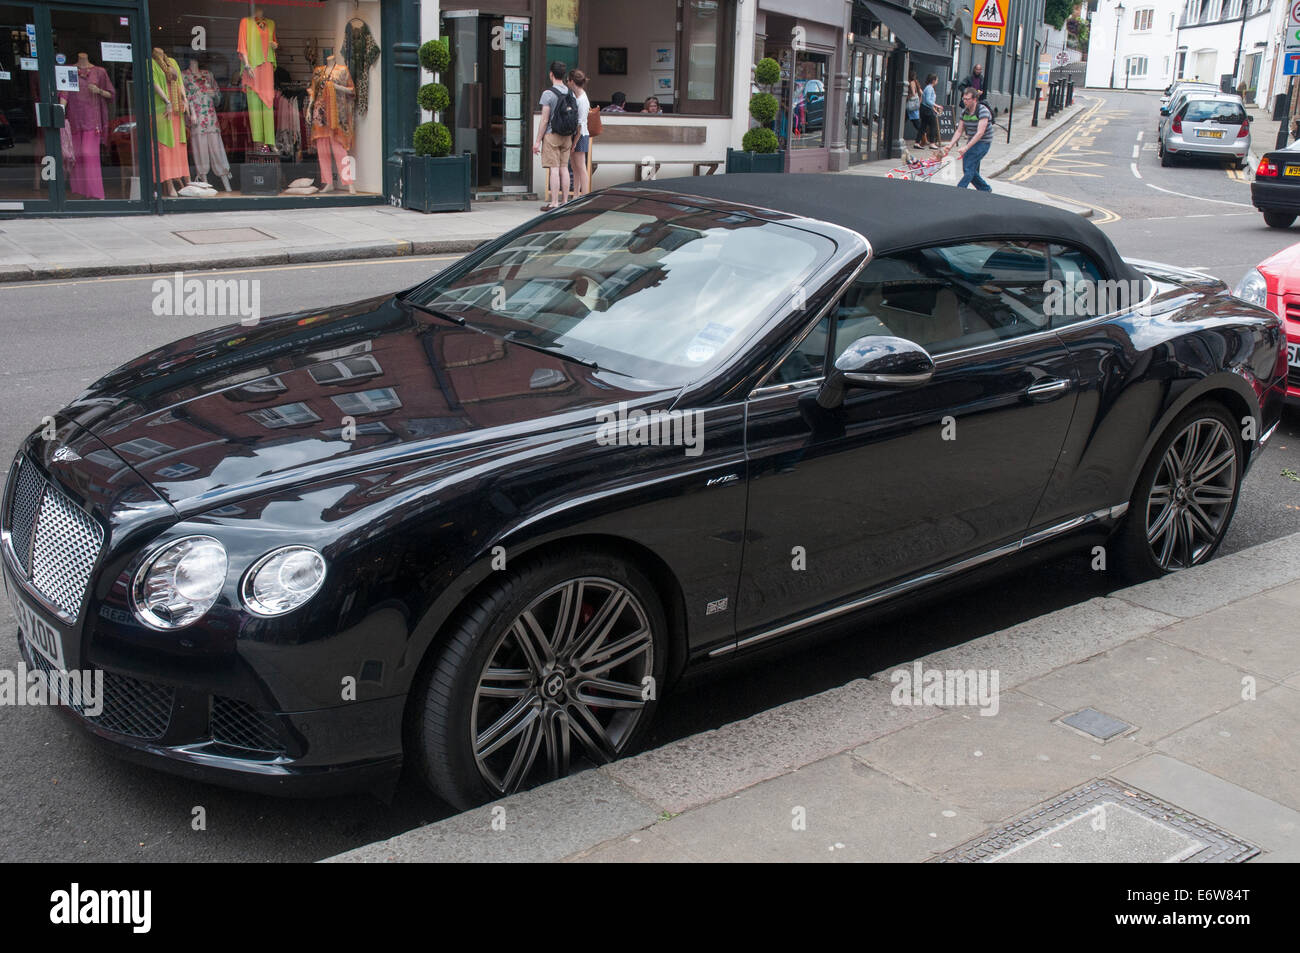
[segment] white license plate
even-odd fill
[[[21,596],[16,596],[11,600],[20,626],[29,645],[52,664],[57,670],[66,671],[66,664],[64,658],[62,640],[60,633],[41,619],[34,609],[27,605]]]
[[[1288,364],[1291,366],[1300,366],[1300,345],[1288,343],[1287,347],[1288,351]]]
[[[1223,138],[1223,130],[1197,130],[1197,136],[1201,138],[1219,139]]]

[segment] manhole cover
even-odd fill
[[[274,240],[274,237],[255,228],[248,227],[242,228],[204,229],[172,232],[177,236],[190,243],[197,245],[252,242]]]
[[[1109,779],[1101,779],[1083,785],[997,829],[932,859],[936,862],[1058,862],[1219,863],[1242,862],[1260,853],[1258,848],[1173,805]]]
[[[1105,741],[1132,729],[1133,725],[1091,708],[1086,708],[1080,711],[1061,718],[1061,722],[1098,739]]]

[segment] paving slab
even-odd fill
[[[1141,635],[1152,632],[1178,621],[1175,617],[1117,600],[1099,597],[1027,621],[970,642],[933,653],[921,659],[923,667],[944,670],[959,669],[998,670],[1001,689],[1010,688],[1080,659],[1105,651]],[[873,679],[888,681],[896,666],[872,675]]]
[[[328,859],[332,862],[555,862],[591,845],[651,825],[659,813],[598,771],[588,771],[552,783],[355,850]]]
[[[1052,722],[1067,712],[1018,692],[1003,692],[999,713],[991,718],[959,711],[898,731],[854,750],[854,756],[894,777],[929,792],[992,824],[1146,754],[1148,749],[1125,737],[1102,745]]]
[[[1209,658],[1221,660],[1254,674],[1281,682],[1300,671],[1300,628],[1295,625],[1296,607],[1268,594],[1239,600],[1227,607],[1179,623],[1159,632],[1158,639],[1189,649]]]
[[[892,686],[859,678],[845,685],[670,744],[601,768],[646,800],[670,812],[679,813],[860,744],[939,714],[936,709],[895,706],[890,699]]]
[[[636,843],[625,837],[583,855],[581,860],[644,860],[649,852],[673,859],[755,862],[919,862],[975,835],[984,826],[979,819],[948,802],[908,786],[873,769],[845,753],[818,762],[654,826],[655,841]]]
[[[1138,727],[1132,738],[1147,745],[1188,725],[1242,702],[1242,671],[1235,666],[1221,663],[1150,637],[1142,637],[1018,687],[1019,691],[1069,712],[1090,706]]]
[[[1300,812],[1292,809],[1193,766],[1163,754],[1153,754],[1117,769],[1114,776],[1155,796],[1175,804],[1257,845],[1266,853],[1258,860],[1290,862],[1300,862]]]
[[[1157,743],[1157,750],[1220,777],[1294,810],[1300,810],[1300,691],[1284,686],[1277,686],[1261,692],[1257,697],[1188,727]]]

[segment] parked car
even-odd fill
[[[1188,80],[1179,80],[1166,87],[1160,102],[1160,117],[1168,116],[1170,103],[1181,93],[1186,92],[1217,93],[1219,89],[1217,85]]]
[[[1209,158],[1229,161],[1236,167],[1245,168],[1249,161],[1251,136],[1249,119],[1241,98],[1237,95],[1192,93],[1180,93],[1163,125],[1157,148],[1162,166],[1169,167],[1177,158]]]
[[[1251,187],[1252,204],[1261,211],[1267,225],[1274,228],[1289,228],[1300,213],[1300,140],[1285,148],[1268,152],[1259,161]]]
[[[1254,304],[1267,308],[1283,320],[1286,331],[1288,369],[1287,392],[1290,401],[1300,400],[1300,243],[1288,247],[1267,258],[1243,277],[1234,290],[1237,296]]]
[[[1282,322],[1202,273],[1121,258],[1103,231],[1077,215],[1037,203],[861,176],[803,175],[795,191],[774,174],[650,181],[605,189],[529,221],[405,292],[208,331],[150,352],[99,379],[18,448],[0,506],[0,560],[28,666],[105,673],[104,710],[63,709],[119,755],[194,777],[284,794],[390,785],[406,760],[442,799],[462,808],[633,750],[674,680],[806,635],[828,620],[858,619],[971,573],[1060,546],[1102,541],[1138,577],[1173,571],[1211,559],[1229,526],[1244,474],[1275,432],[1287,391]]]

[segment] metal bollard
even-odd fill
[[[1033,127],[1037,127],[1039,122],[1039,111],[1042,95],[1042,91],[1041,87],[1035,86],[1035,97],[1031,125]]]
[[[1068,80],[1067,87],[1066,106],[1073,106],[1074,84],[1072,78]]]

